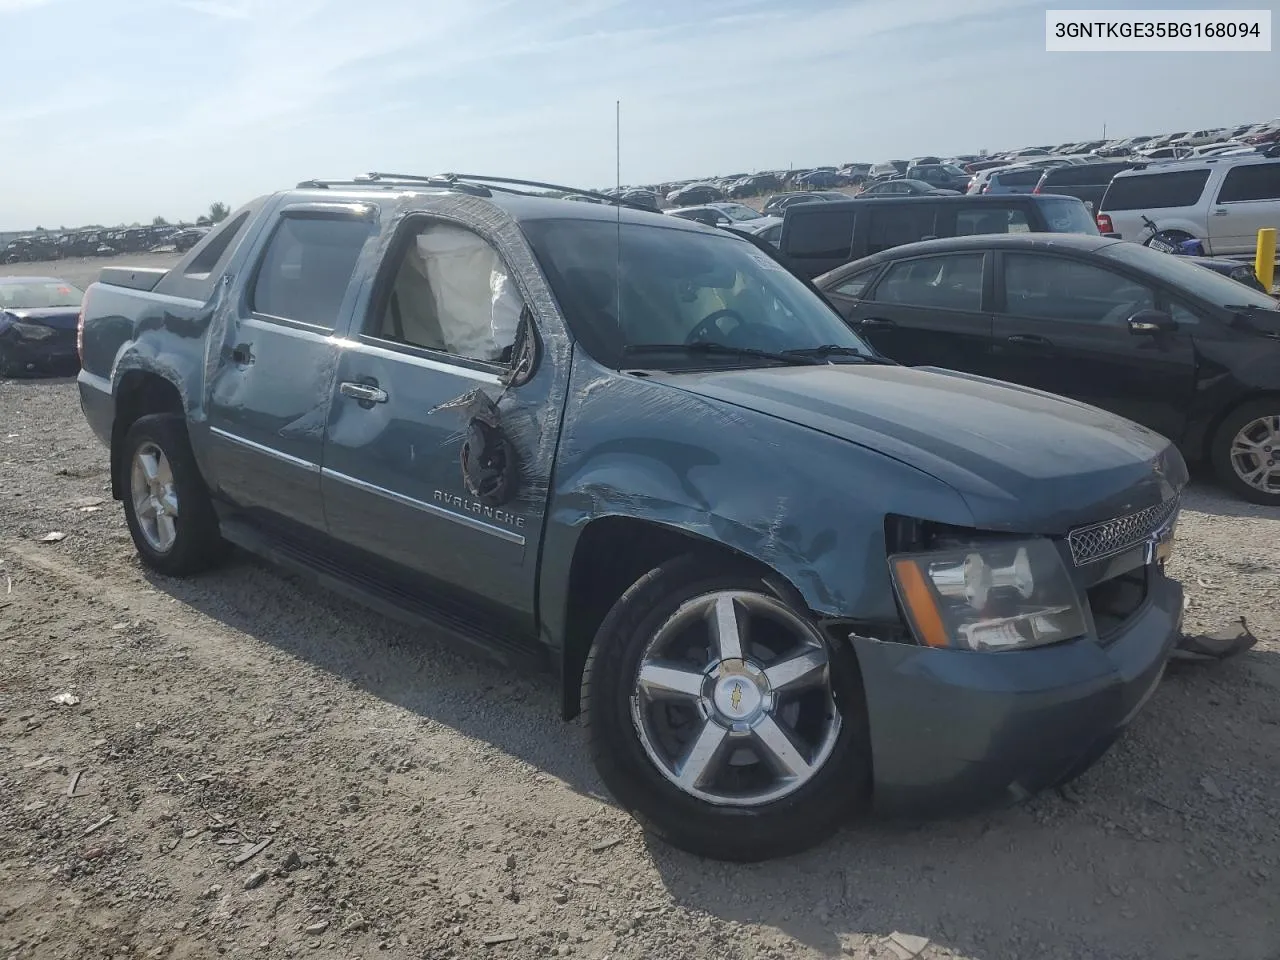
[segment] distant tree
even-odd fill
[[[218,223],[225,219],[229,214],[229,208],[225,203],[219,202],[210,204],[208,216],[210,223]]]
[[[135,221],[129,225],[131,229],[132,228],[138,228],[141,226],[141,222]]]
[[[167,220],[162,216],[155,216],[152,221],[152,225],[161,227],[169,225]]]
[[[36,233],[44,233],[48,231],[42,226],[38,226],[34,229]]]
[[[198,226],[209,226],[211,223],[210,217],[202,215],[196,218],[195,225]]]

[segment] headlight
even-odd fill
[[[1045,538],[1021,541],[981,543],[965,548],[891,555],[889,561],[895,587],[916,638],[924,645],[978,651],[1022,649],[1050,644],[1080,636],[1087,631],[1086,620],[1074,586],[1053,543]]]

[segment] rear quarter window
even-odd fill
[[[1280,200],[1280,160],[1274,163],[1241,165],[1230,170],[1225,177],[1218,198],[1218,203],[1240,202],[1264,200]]]
[[[1201,169],[1161,173],[1145,173],[1129,176],[1120,176],[1112,180],[1100,208],[1105,211],[1120,211],[1194,206],[1202,195],[1209,176],[1209,169]]]
[[[791,214],[792,219],[784,227],[786,233],[785,252],[789,256],[801,259],[832,259],[850,256],[855,215],[853,210],[819,210],[802,212],[798,211]]]

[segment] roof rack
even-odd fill
[[[538,181],[473,174],[448,173],[426,176],[422,175],[370,172],[348,180],[316,179],[305,180],[297,184],[298,189],[360,186],[364,187],[429,186],[466,193],[475,196],[489,197],[495,192],[525,196],[540,196],[540,194],[512,188],[516,186],[558,191],[590,198],[600,202],[649,212],[653,212],[652,208],[614,196],[565,185]]]

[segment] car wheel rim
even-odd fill
[[[179,504],[171,465],[162,449],[154,443],[146,442],[139,446],[134,455],[131,470],[131,494],[140,533],[150,547],[160,553],[168,552],[176,542]]]
[[[1240,429],[1233,440],[1230,452],[1231,465],[1238,477],[1251,488],[1270,494],[1280,494],[1280,414],[1255,419]]]
[[[632,718],[643,749],[662,775],[683,792],[714,805],[755,806],[782,799],[810,782],[829,759],[840,733],[841,717],[833,697],[827,646],[815,629],[779,600],[752,591],[718,591],[686,601],[658,630],[641,657],[631,696]]]

